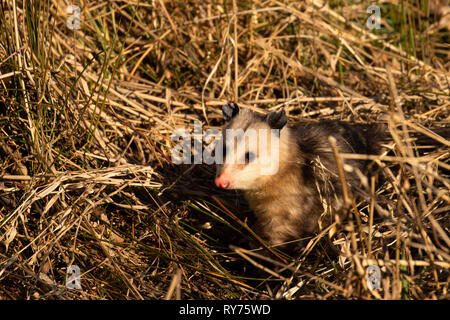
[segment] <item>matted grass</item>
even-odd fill
[[[374,1],[177,1],[6,1],[0,3],[0,299],[276,299],[448,299],[450,256],[450,216],[449,141],[438,130],[436,135],[426,128],[449,128],[450,96],[449,29],[446,1],[380,1],[381,29],[368,30],[365,23],[371,14],[365,11]],[[240,105],[264,113],[284,106],[291,120],[339,119],[352,122],[387,122],[392,138],[390,155],[369,158],[379,167],[374,177],[362,177],[362,190],[369,196],[353,200],[347,220],[334,223],[311,240],[300,257],[265,247],[249,227],[253,217],[238,193],[221,191],[213,186],[214,167],[206,165],[175,165],[171,162],[172,132],[179,127],[192,130],[195,119],[202,122],[204,130],[221,126],[221,105],[229,100],[238,101]],[[81,272],[81,290],[70,289],[65,285],[68,266],[77,265]],[[381,289],[367,288],[367,265],[381,267]],[[66,22],[77,13],[66,14],[69,4],[81,7],[81,30],[70,30]],[[339,257],[329,257],[321,239],[329,238],[340,252]],[[356,155],[340,155],[345,159]]]

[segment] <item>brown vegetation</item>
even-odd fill
[[[74,1],[81,9],[81,30],[69,30],[68,25],[76,12],[67,13],[68,0],[32,1],[0,1],[0,299],[257,299],[283,298],[290,299],[448,299],[450,259],[450,212],[449,141],[426,128],[448,128],[450,100],[449,33],[441,17],[425,1],[381,1],[381,29],[369,30],[366,26],[370,1],[203,1],[154,0]],[[387,121],[393,140],[390,155],[370,157],[379,168],[375,177],[362,177],[364,191],[369,195],[364,201],[351,200],[348,220],[338,221],[310,240],[303,255],[295,257],[265,246],[248,226],[253,216],[237,194],[220,191],[213,186],[214,167],[205,165],[174,165],[169,158],[174,144],[170,134],[177,128],[193,128],[194,119],[202,121],[204,129],[221,126],[221,105],[228,100],[238,101],[240,105],[263,113],[284,107],[291,120],[339,119],[358,123]],[[382,289],[368,290],[366,281],[368,264],[381,266]],[[66,270],[72,264],[81,269],[81,290],[66,288]],[[338,258],[328,257],[320,239],[328,237],[341,252]],[[425,143],[418,143],[419,134],[427,138]]]

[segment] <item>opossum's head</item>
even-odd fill
[[[217,169],[215,182],[216,186],[226,189],[233,189],[250,190],[255,189],[264,184],[269,180],[271,175],[276,174],[279,169],[281,149],[283,148],[283,139],[287,134],[287,130],[283,129],[288,121],[284,110],[277,112],[272,112],[265,116],[259,115],[247,109],[241,109],[234,103],[224,105],[222,110],[224,118],[226,122],[222,130],[223,162],[217,164]]]

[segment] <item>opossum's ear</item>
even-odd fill
[[[282,129],[286,124],[288,120],[288,119],[284,110],[284,109],[277,112],[273,112],[269,113],[266,117],[266,120],[269,125],[272,129]]]
[[[239,113],[239,108],[237,104],[235,103],[227,103],[222,107],[222,111],[224,120],[228,122],[232,118]]]

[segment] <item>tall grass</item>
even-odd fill
[[[7,299],[243,299],[304,298],[333,299],[448,299],[450,259],[449,218],[450,200],[449,141],[439,135],[448,128],[450,103],[448,31],[433,1],[380,1],[381,29],[366,29],[368,1],[147,1],[0,1],[0,8],[0,298]],[[251,230],[252,214],[238,194],[221,191],[213,187],[214,167],[205,165],[174,165],[169,157],[174,143],[169,136],[177,128],[192,129],[194,120],[202,121],[204,129],[221,126],[221,105],[228,100],[238,100],[241,106],[265,113],[283,106],[292,120],[339,119],[354,122],[387,122],[392,138],[390,155],[369,158],[379,167],[374,176],[362,180],[363,199],[353,199],[348,220],[337,222],[312,239],[299,256],[268,246]],[[81,4],[81,30],[67,28],[67,6]],[[367,265],[380,266],[382,288],[370,290],[367,285]],[[71,265],[80,266],[82,290],[67,288],[67,268]],[[340,251],[337,256],[330,255],[325,239]],[[426,128],[440,129],[435,134]],[[346,159],[355,155],[339,155]]]

